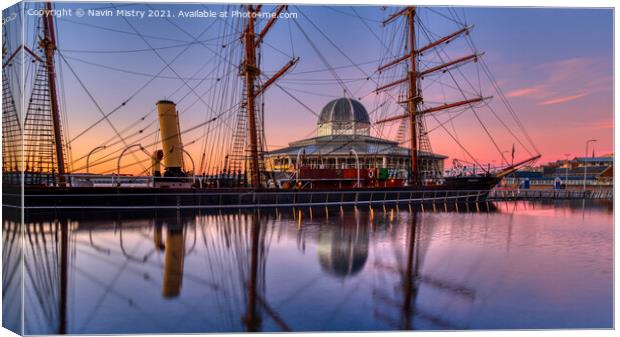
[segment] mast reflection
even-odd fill
[[[69,278],[70,252],[71,246],[69,237],[73,226],[67,218],[57,218],[48,222],[26,222],[24,229],[25,238],[24,243],[24,302],[32,304],[24,307],[24,329],[26,334],[35,334],[47,333],[66,334],[68,330],[68,316],[67,303]]]
[[[22,259],[23,255],[22,244],[21,217],[18,211],[12,208],[3,207],[4,216],[2,226],[2,292],[3,296],[2,301],[2,325],[8,329],[13,331],[22,333],[21,322],[21,314],[23,307],[21,286],[23,278]]]
[[[250,216],[251,227],[250,232],[250,245],[249,272],[245,282],[247,285],[247,299],[246,312],[243,319],[247,331],[252,332],[260,331],[261,321],[257,306],[260,289],[258,280],[261,276],[261,282],[260,283],[264,285],[264,268],[261,268],[261,272],[259,277],[259,251],[264,251],[264,247],[259,240],[261,227],[258,212],[254,211]],[[264,261],[260,264],[264,266]]]
[[[405,330],[409,330],[414,329],[412,319],[414,311],[414,306],[418,292],[416,285],[416,278],[419,274],[420,263],[419,259],[420,255],[419,245],[417,244],[418,238],[417,213],[412,213],[410,216],[410,225],[407,229],[407,243],[406,247],[407,251],[407,258],[405,268],[401,270],[403,296],[402,313],[401,320],[399,328]]]
[[[60,237],[61,235],[60,243],[61,247],[60,264],[60,287],[59,310],[60,313],[59,322],[58,334],[67,334],[67,301],[68,279],[68,272],[69,258],[68,254],[69,238],[69,231],[68,222],[66,219],[58,220],[60,228]]]
[[[475,290],[467,286],[431,276],[433,269],[424,269],[424,259],[430,241],[428,237],[432,236],[432,232],[428,232],[430,228],[421,223],[422,214],[411,211],[408,215],[408,222],[405,226],[405,242],[399,243],[400,234],[397,229],[391,230],[396,265],[391,265],[378,261],[374,265],[382,272],[397,275],[398,284],[396,286],[397,291],[391,294],[387,291],[389,287],[380,286],[373,289],[373,297],[379,307],[374,313],[375,317],[394,329],[405,330],[414,330],[419,328],[416,324],[422,322],[444,329],[462,329],[466,327],[449,320],[436,313],[429,312],[419,305],[419,292],[425,287],[432,288],[433,291],[446,292],[453,296],[454,301],[461,300],[472,302],[475,298]],[[392,311],[397,311],[397,317],[391,316]]]

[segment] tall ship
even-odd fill
[[[376,39],[381,51],[379,59],[361,64],[346,51],[301,8],[296,6],[229,5],[225,9],[246,12],[242,19],[217,27],[217,36],[205,39],[206,32],[213,31],[217,20],[201,28],[202,34],[191,33],[171,19],[166,20],[189,38],[187,45],[158,46],[125,17],[129,33],[145,44],[147,48],[120,52],[150,52],[165,65],[159,73],[140,73],[149,80],[111,109],[105,111],[74,66],[78,63],[118,70],[71,54],[104,51],[66,50],[58,46],[58,23],[104,29],[100,25],[61,20],[50,15],[24,21],[35,38],[20,44],[5,31],[3,46],[3,176],[7,203],[20,204],[18,194],[9,187],[24,184],[24,206],[38,208],[136,207],[267,207],[450,200],[482,201],[503,178],[540,158],[540,154],[469,35],[472,29],[453,8],[443,14],[433,7],[421,16],[422,7],[381,8],[383,21],[369,21],[353,8],[347,16],[356,17],[367,27],[369,22],[382,26],[380,36],[369,26],[367,39]],[[316,129],[307,137],[283,147],[268,149],[265,123],[273,103],[265,99],[267,91],[277,89],[317,117]],[[68,71],[99,112],[95,121],[73,136],[68,134],[64,76]],[[170,96],[159,97],[151,111],[125,125],[116,125],[111,117],[124,109],[155,80],[167,76],[182,83]],[[479,124],[490,145],[476,144],[498,151],[499,162],[485,164],[465,145],[455,129],[465,118]],[[293,93],[323,82],[340,87],[343,94],[329,100],[317,113]],[[173,62],[192,46],[204,47],[214,55],[192,76],[181,75]],[[449,157],[433,152],[429,134],[439,130],[458,147],[464,159],[452,159],[448,169],[445,162]],[[297,56],[293,45],[300,39],[324,67],[319,70],[297,71],[307,55]],[[512,151],[501,148],[478,110],[487,109],[504,136],[513,139]],[[77,157],[74,149],[97,129],[106,125],[113,135],[84,150]],[[22,93],[30,97],[25,108],[14,97],[16,80],[11,77],[17,67],[28,67]],[[181,116],[196,104],[205,104],[204,120],[183,126]],[[431,14],[450,22],[455,29],[439,35],[427,26]],[[272,30],[290,34],[290,53],[268,41]],[[261,66],[268,61],[267,48],[278,51],[284,65],[275,71],[264,71]],[[450,48],[459,43],[470,50],[462,56],[450,56]],[[484,95],[480,78],[484,77],[495,95]],[[339,70],[356,71],[362,78],[346,79]],[[498,113],[493,98],[507,110],[508,120]],[[53,11],[51,2],[25,4]],[[163,51],[177,47],[182,50],[172,59]],[[515,161],[515,146],[528,156]],[[348,64],[334,67],[333,54]],[[310,28],[320,37],[322,45],[309,34]],[[315,72],[330,79],[314,79]],[[207,91],[200,85],[211,82]]]

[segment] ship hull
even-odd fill
[[[23,190],[23,206],[28,209],[127,209],[150,208],[155,209],[178,208],[206,208],[211,209],[293,207],[390,204],[407,203],[436,203],[440,202],[459,203],[472,203],[485,201],[491,188],[497,183],[497,179],[489,177],[455,178],[446,179],[444,184],[435,186],[420,186],[381,188],[295,190],[267,189],[256,191],[248,189],[213,189],[185,188],[181,189],[136,187],[52,187],[26,186]],[[21,189],[5,188],[3,192],[3,206],[22,207]]]

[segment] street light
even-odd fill
[[[144,148],[140,145],[142,144],[134,144],[126,147],[121,153],[118,158],[117,163],[117,175],[119,180],[118,181],[117,186],[121,187],[120,170],[120,166],[121,160],[126,151],[134,147],[139,147],[141,151],[142,149],[144,152]]]
[[[587,167],[587,163],[586,160],[588,156],[588,151],[589,143],[591,142],[595,142],[598,140],[596,139],[591,139],[586,141],[586,147],[584,159],[584,169],[583,188],[584,192],[586,188],[586,185]]]
[[[89,152],[86,158],[86,173],[89,173],[89,159],[92,154],[100,150],[106,149],[106,147],[107,146],[104,145],[96,147]]]

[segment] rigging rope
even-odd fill
[[[331,66],[325,57],[303,29],[300,24],[296,20],[294,22],[307,41],[315,52],[319,57],[324,64],[329,70],[332,75],[338,82],[340,86],[344,91],[345,95],[347,94],[351,95],[351,93],[344,82],[342,81],[336,72]],[[316,28],[316,27],[312,21],[300,11],[298,7],[296,7],[299,12]]]
[[[89,27],[102,30],[108,31],[135,36],[139,36],[139,34],[134,32],[126,31],[97,25],[86,23],[87,22],[76,21],[63,17],[58,19],[61,21]],[[166,38],[161,36],[153,35],[146,35],[145,33],[144,37],[147,37],[151,39],[162,40],[181,43],[191,43],[188,41],[177,39]],[[111,6],[114,8],[121,5],[121,4]]]
[[[122,54],[129,53],[149,52],[152,50],[148,48],[133,49],[117,50],[98,50],[76,49],[64,49],[63,47],[62,51],[66,53],[91,54],[114,54],[118,53]],[[154,48],[158,50],[172,49],[189,46],[195,45],[208,42],[219,39],[219,37],[215,38],[212,38],[201,40],[197,42],[192,42],[182,43],[158,47]],[[228,36],[232,36],[235,34],[231,34]]]
[[[469,105],[474,115],[486,134],[489,138],[496,149],[502,158],[506,161],[503,152],[490,132],[487,127],[481,119],[479,115],[470,103]],[[452,73],[453,72],[447,71],[448,74],[459,90],[464,99],[467,99],[467,97],[456,80],[456,79]],[[419,26],[422,28],[422,32],[430,39],[426,27],[419,22]],[[434,50],[438,57],[442,62],[445,62],[443,58],[437,50]],[[446,132],[450,132],[444,126],[443,128]],[[451,138],[453,138],[456,142],[456,138],[450,134]],[[436,116],[432,115],[435,120],[437,120]],[[472,156],[472,160],[477,161]],[[466,153],[470,154],[468,151]],[[472,84],[468,82],[471,85]]]
[[[169,137],[174,137],[180,135],[193,131],[209,123],[211,123],[219,119],[226,112],[222,112],[222,113],[215,117],[211,119],[196,125],[179,133],[174,134]],[[118,159],[116,158],[111,158],[106,160],[94,162],[89,165],[91,167],[97,166]],[[138,150],[131,150],[127,153],[134,153],[138,151],[144,151],[143,149],[153,145],[154,144],[150,143],[143,146]],[[84,166],[77,169],[79,170],[87,168]],[[147,153],[149,156],[151,154]],[[145,169],[147,168],[142,167]]]
[[[214,113],[215,113],[214,109],[212,108],[205,102],[204,101],[201,96],[196,93],[195,88],[199,85],[205,80],[208,78],[203,78],[200,82],[199,84],[194,87],[188,86],[187,82],[183,81],[183,78],[179,78],[184,82],[184,85],[189,87],[191,92],[193,92],[199,99],[201,101]],[[171,68],[169,63],[162,59],[166,65],[167,66],[162,69],[170,68],[174,73],[174,69]],[[136,34],[140,35],[140,33],[132,26],[128,23],[136,33]],[[141,130],[134,134],[135,135],[142,133],[144,129]],[[146,116],[140,119],[135,125],[139,122],[144,120]],[[196,38],[192,37],[192,38],[200,43],[200,42],[201,41]],[[161,56],[154,50],[155,54],[157,54],[157,56],[161,58]],[[215,54],[219,56],[221,56],[218,52],[212,52]],[[146,41],[144,41],[145,43],[151,47],[153,47]],[[157,131],[150,133],[156,135]],[[206,28],[205,31],[207,31],[209,27]],[[177,78],[181,77],[180,76],[179,77],[177,73]],[[190,44],[189,43],[188,47],[192,45]],[[153,124],[152,122],[149,126]],[[144,139],[145,137],[141,138]],[[145,40],[144,37],[143,40]],[[203,42],[202,45],[204,45]],[[127,130],[131,128],[126,129]]]
[[[111,122],[106,114],[85,85],[81,79],[77,74],[71,65],[65,60],[61,53],[58,54],[62,57],[65,63],[80,85],[90,99],[97,108],[97,109],[104,119],[119,138],[125,146],[128,146],[124,138],[120,134],[112,122]]]

